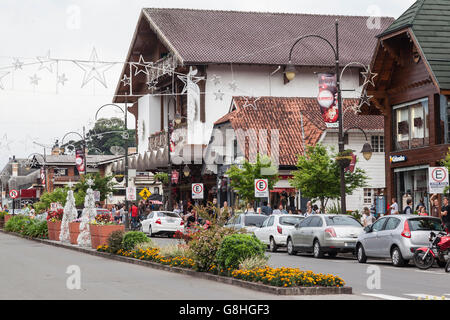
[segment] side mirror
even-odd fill
[[[300,223],[297,223],[297,225],[296,223],[294,227],[297,229],[301,228],[300,227]]]
[[[372,232],[372,227],[370,226],[368,226],[364,228],[364,230],[367,234],[368,233]]]

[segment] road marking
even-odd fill
[[[444,296],[437,296],[425,294],[405,294],[406,296],[410,296],[414,297],[418,299],[431,300],[449,300]]]
[[[404,298],[396,296],[381,294],[374,294],[364,293],[361,295],[370,296],[386,300],[410,300],[412,299]]]
[[[432,271],[420,270],[414,270],[417,272],[432,274],[442,275],[447,273],[441,272]]]

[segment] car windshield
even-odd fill
[[[261,227],[264,222],[264,221],[269,217],[261,215],[256,215],[258,216],[245,216],[244,220],[245,224],[245,226],[252,226]]]
[[[171,212],[158,212],[158,217],[167,217],[176,218],[180,218],[180,217],[177,213]]]
[[[339,226],[341,225],[346,226],[350,226],[361,227],[361,224],[356,220],[352,217],[346,216],[327,216],[325,218],[327,226]]]
[[[280,217],[279,223],[282,225],[290,226],[294,226],[299,223],[304,219],[304,217],[296,216],[283,216],[285,217]]]
[[[412,232],[413,231],[443,231],[440,219],[420,218],[415,218],[413,219],[409,219],[409,224]]]

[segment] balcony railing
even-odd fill
[[[161,77],[165,75],[171,75],[177,67],[178,66],[178,62],[176,58],[172,55],[170,53],[169,55],[153,63],[153,67],[150,73],[149,77],[150,82],[157,80]]]

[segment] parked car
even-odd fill
[[[263,215],[259,214],[241,214],[232,217],[229,219],[225,226],[239,230],[245,228],[247,233],[254,233],[254,231],[260,228],[263,224],[266,219],[268,219],[268,216]]]
[[[148,233],[150,237],[157,234],[161,234],[172,235],[178,231],[183,232],[184,228],[184,222],[178,213],[165,211],[153,211],[140,223],[142,224],[141,231]]]
[[[393,265],[399,267],[408,264],[409,260],[413,258],[416,249],[427,246],[429,242],[430,232],[433,231],[437,232],[443,231],[440,219],[435,217],[410,215],[397,215],[393,216],[386,216],[381,218],[373,224],[365,228],[363,233],[359,236],[356,248],[357,258],[360,263],[365,263],[368,258],[390,258]]]
[[[265,220],[262,226],[254,231],[255,236],[264,243],[268,245],[271,252],[276,252],[279,247],[285,247],[287,244],[287,239],[289,232],[293,230],[295,225],[301,222],[304,218],[303,216],[295,215],[275,214],[270,216]]]
[[[318,214],[306,218],[298,224],[289,233],[287,241],[287,250],[289,255],[293,255],[299,252],[304,252],[313,253],[315,258],[322,258],[326,252],[327,256],[334,257],[339,253],[354,252],[359,234],[363,232],[363,226],[354,218],[347,215],[332,215]]]

